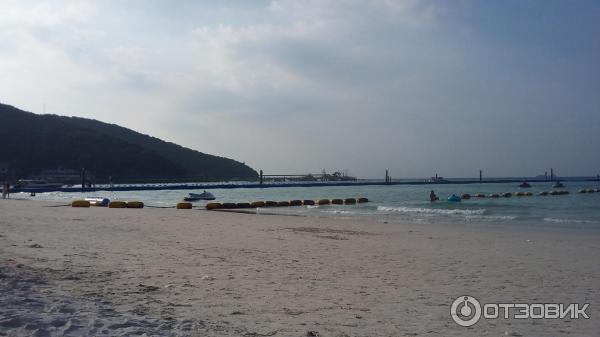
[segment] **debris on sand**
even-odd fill
[[[138,284],[138,288],[140,288],[140,291],[143,292],[151,292],[156,291],[160,288],[159,287],[155,286],[140,284]]]

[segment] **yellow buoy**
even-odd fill
[[[549,193],[545,191],[543,191],[538,193],[540,194],[538,195],[543,196],[547,196]]]
[[[236,208],[236,204],[234,203],[223,203],[221,208],[226,209],[234,209]]]
[[[365,203],[369,202],[369,199],[365,197],[360,197],[362,198],[358,198],[358,203]]]
[[[493,198],[499,198],[499,195],[497,194],[490,194],[490,196],[488,197]]]
[[[71,206],[74,207],[89,208],[90,206],[90,202],[86,200],[74,200],[73,202],[72,200]]]
[[[303,200],[303,205],[307,206],[311,206],[315,205],[315,201],[313,200]]]
[[[475,197],[480,198],[485,198],[485,195],[481,193],[479,193],[475,195]]]
[[[181,202],[176,205],[177,210],[178,209],[192,209],[192,203],[188,202]]]
[[[250,203],[245,202],[241,202],[236,204],[236,208],[244,209],[245,208],[251,208],[251,207]]]
[[[533,195],[532,192],[525,192],[525,196],[532,196]]]
[[[471,198],[470,194],[466,193],[464,193],[461,195],[461,199],[463,199],[467,200]]]
[[[588,188],[587,193],[595,193],[595,190],[593,189],[589,189]]]
[[[126,205],[127,208],[135,208],[139,209],[144,207],[144,203],[143,202],[135,201],[128,201]]]
[[[587,193],[587,190],[586,189],[582,189],[577,192],[579,193]]]
[[[328,205],[330,204],[330,200],[328,199],[321,199],[317,201],[318,205]]]
[[[260,208],[265,207],[265,202],[263,201],[255,201],[250,204],[250,206],[253,208]]]
[[[290,202],[288,201],[279,201],[278,203],[277,201],[277,206],[280,207],[288,207],[290,206]]]
[[[279,204],[275,201],[266,201],[265,203],[265,207],[277,207],[278,205]]]
[[[211,210],[218,209],[222,207],[221,203],[209,203],[206,205],[206,209]]]
[[[333,199],[332,198],[331,203],[337,205],[341,205],[345,202],[341,199]]]
[[[290,206],[302,206],[302,200],[292,200],[289,202]]]
[[[127,207],[127,203],[123,201],[111,201],[108,206],[110,208],[125,208]]]
[[[506,192],[502,194],[503,197],[508,198],[512,196],[511,192]]]

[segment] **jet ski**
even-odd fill
[[[461,197],[458,196],[454,194],[453,194],[447,198],[447,201],[450,202],[459,202],[461,201]]]
[[[205,191],[204,192],[199,194],[195,193],[189,193],[188,197],[186,197],[185,196],[184,201],[190,201],[211,200],[215,200],[215,196],[209,192]]]
[[[529,188],[532,186],[526,181],[525,181],[518,186],[521,188]]]

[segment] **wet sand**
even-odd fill
[[[564,232],[535,230],[497,229],[474,226],[369,223],[361,221],[168,209],[76,209],[48,203],[0,199],[0,336],[140,336],[403,336],[545,336],[549,335],[592,336],[600,334],[600,263],[600,234],[584,231]],[[590,303],[590,320],[482,320],[471,328],[460,327],[450,317],[450,305],[456,297],[467,294],[486,302]]]

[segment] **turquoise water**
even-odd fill
[[[565,182],[565,189],[571,194],[560,196],[538,196],[539,191],[552,191],[551,182],[531,183],[532,188],[522,189],[516,184],[499,183],[495,184],[418,185],[370,186],[336,186],[250,189],[218,189],[210,190],[217,198],[218,202],[246,202],[260,200],[323,199],[357,197],[368,197],[371,203],[348,206],[325,206],[313,207],[309,206],[281,208],[258,209],[257,212],[296,214],[319,217],[350,218],[364,218],[384,222],[443,223],[463,223],[475,225],[507,225],[561,228],[600,229],[600,193],[577,194],[578,189],[600,189],[599,182]],[[173,206],[191,191],[167,191],[98,192],[93,195],[88,194],[55,192],[38,194],[34,199],[69,201],[89,196],[98,196],[107,197],[113,200],[138,200],[153,206]],[[533,196],[529,196],[493,199],[487,198],[474,198],[457,203],[445,202],[447,195],[467,193],[471,194],[482,193],[488,196],[493,193],[516,192],[521,191],[533,192]],[[442,201],[434,203],[429,202],[429,192],[432,188]],[[202,206],[206,203],[200,202],[196,206]],[[29,198],[26,193],[19,196]]]

